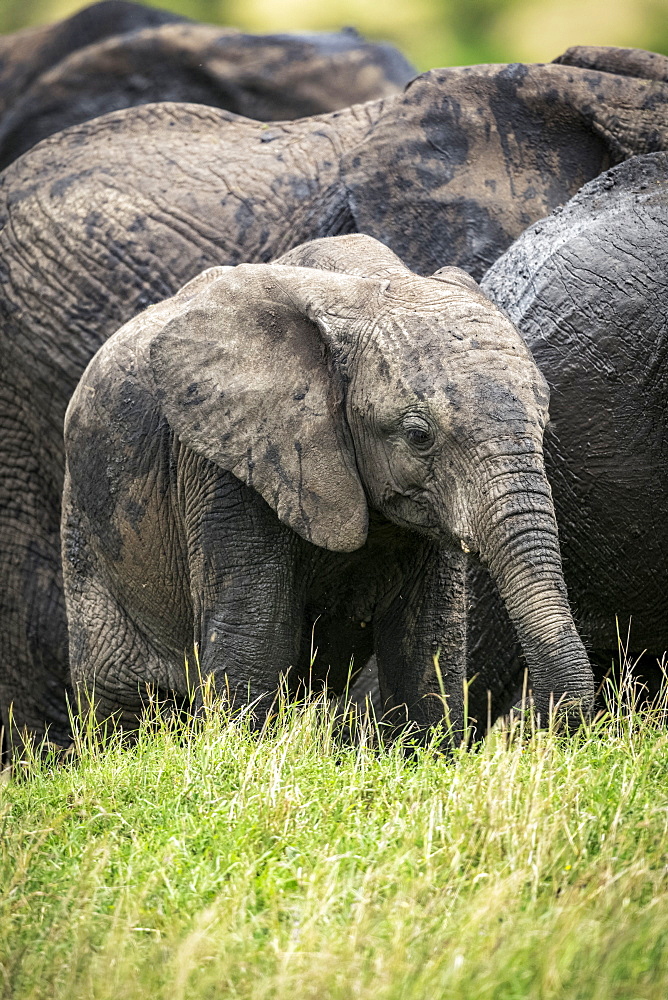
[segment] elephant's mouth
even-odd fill
[[[454,536],[446,532],[442,522],[437,516],[433,500],[423,488],[409,488],[403,491],[395,490],[384,495],[382,502],[382,513],[390,520],[401,527],[424,534],[437,541],[454,543]]]

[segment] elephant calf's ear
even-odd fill
[[[327,347],[302,293],[310,273],[322,281],[341,277],[305,269],[273,268],[269,265],[244,265],[231,269],[192,298],[163,328],[151,343],[151,361],[157,396],[172,428],[182,442],[258,491],[282,520],[307,540],[334,551],[353,551],[366,540],[368,516],[364,492],[358,476],[350,435],[342,413],[342,390],[328,370]],[[279,270],[280,282],[273,275]]]

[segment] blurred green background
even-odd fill
[[[484,62],[549,61],[572,44],[596,44],[640,47],[668,53],[668,0],[319,0],[149,0],[153,4],[203,21],[235,26],[257,32],[295,30],[326,30],[352,24],[370,38],[390,40],[399,46],[419,68]],[[64,17],[87,5],[79,0],[0,0],[0,32],[8,32]]]

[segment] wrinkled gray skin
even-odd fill
[[[668,60],[665,55],[638,49],[596,46],[573,46],[553,61],[558,64],[567,65],[626,76],[668,82]]]
[[[33,38],[32,60],[25,50],[24,33],[0,39],[0,59],[3,43],[8,47],[0,76],[0,169],[46,136],[111,111],[157,101],[180,101],[215,106],[261,121],[299,118],[394,94],[417,73],[393,46],[365,42],[352,28],[335,34],[289,35],[249,35],[233,29],[193,23],[170,14],[137,5],[105,0],[46,30],[52,39],[49,47],[41,37]],[[62,42],[54,53],[54,38]]]
[[[618,658],[615,614],[625,645],[631,620],[629,651],[631,663],[646,652],[636,671],[654,693],[662,677],[656,662],[668,651],[668,226],[668,154],[657,153],[627,161],[585,187],[561,212],[529,229],[487,273],[482,286],[517,326],[551,388],[550,421],[545,438],[546,463],[557,513],[566,579],[578,626],[595,663],[598,680]],[[482,630],[479,641],[488,651],[498,646],[498,636]]]
[[[53,740],[67,742],[67,639],[60,573],[60,502],[63,472],[62,422],[67,404],[88,361],[107,338],[140,310],[169,296],[207,266],[267,261],[312,238],[360,230],[382,239],[416,272],[429,275],[445,264],[456,264],[480,276],[522,231],[615,160],[668,144],[668,84],[657,79],[654,61],[650,80],[565,65],[455,68],[424,73],[402,95],[326,115],[269,127],[201,106],[160,104],[115,113],[49,138],[15,162],[0,176],[0,371],[0,549],[4,563],[0,579],[0,702],[5,720],[12,701],[17,723],[40,735],[48,723]],[[489,669],[492,718],[506,707],[515,679]],[[472,670],[480,675],[488,665],[477,660],[472,649]],[[634,73],[643,59],[632,52],[626,58]],[[487,717],[486,694],[476,715]]]
[[[108,341],[87,368],[71,401],[65,423],[67,466],[63,504],[63,556],[73,682],[82,694],[93,692],[98,719],[116,718],[126,728],[136,728],[148,688],[183,702],[189,693],[184,661],[197,646],[202,673],[237,703],[256,702],[255,723],[262,724],[283,675],[292,668],[292,683],[308,679],[311,642],[317,648],[316,677],[343,691],[351,658],[360,667],[375,651],[382,701],[395,723],[411,722],[422,733],[444,715],[433,657],[438,652],[454,739],[463,737],[468,553],[477,552],[495,580],[529,661],[537,706],[546,719],[551,700],[589,711],[594,696],[591,670],[570,614],[562,574],[554,513],[541,452],[549,398],[544,380],[511,324],[484,297],[467,274],[450,267],[427,279],[410,272],[385,246],[362,234],[322,240],[297,248],[277,263],[209,269],[171,298],[135,318]]]

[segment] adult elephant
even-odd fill
[[[546,464],[556,507],[566,579],[580,629],[601,678],[618,656],[617,619],[631,662],[642,656],[638,671],[653,692],[663,676],[658,664],[668,649],[668,267],[668,154],[662,152],[631,159],[588,184],[561,212],[527,230],[486,275],[482,286],[517,326],[551,388],[551,420],[545,435]],[[499,641],[483,628],[477,639],[481,655],[493,656]],[[509,692],[517,682],[516,665],[506,659]]]
[[[159,101],[191,102],[220,107],[256,120],[291,119],[325,112],[394,94],[417,73],[393,46],[366,42],[352,29],[330,34],[296,35],[251,35],[232,29],[194,23],[169,16],[146,27],[145,8],[137,5],[110,3],[117,16],[112,19],[108,1],[88,9],[85,25],[95,25],[98,12],[103,25],[117,24],[119,31],[94,39],[46,66],[14,95],[10,84],[5,89],[5,110],[0,119],[0,169],[42,139],[65,128],[118,109]],[[84,40],[85,32],[81,29],[75,36]],[[136,17],[129,17],[136,6]]]
[[[59,563],[60,500],[63,472],[62,422],[66,405],[87,362],[113,331],[146,306],[166,298],[203,269],[213,265],[267,261],[310,238],[359,230],[391,246],[412,270],[426,275],[451,262],[479,276],[525,227],[548,212],[616,159],[668,143],[668,84],[560,65],[517,66],[431,70],[409,85],[404,94],[327,115],[267,127],[218,110],[192,105],[149,105],[106,116],[47,139],[9,167],[0,180],[0,333],[3,364],[0,374],[1,448],[0,545],[6,568],[0,577],[3,680],[0,689],[4,713],[13,701],[15,721],[40,734],[47,719],[53,739],[66,742],[68,729],[64,697],[67,675],[67,643]]]
[[[109,37],[169,23],[184,23],[186,19],[171,12],[122,0],[103,0],[77,12],[70,17],[54,23],[24,29],[0,37],[0,113],[4,114],[14,101],[24,93],[39,76],[76,51]]]
[[[65,429],[67,464],[63,505],[63,552],[73,681],[83,699],[90,692],[98,719],[116,718],[126,729],[138,726],[147,688],[186,702],[190,685],[183,659],[198,647],[201,675],[238,702],[253,703],[256,722],[262,726],[284,674],[295,684],[324,681],[341,694],[353,661],[359,668],[375,651],[383,704],[398,724],[412,723],[421,734],[443,718],[445,696],[453,739],[461,741],[465,728],[467,562],[477,552],[495,580],[529,661],[536,704],[545,720],[552,704],[566,704],[574,721],[592,707],[592,671],[572,620],[562,575],[555,517],[541,453],[549,399],[544,380],[515,330],[464,272],[446,267],[431,278],[418,277],[382,244],[362,234],[315,240],[274,263],[207,269],[174,296],[139,315],[108,340],[88,366],[68,407]],[[311,677],[311,643],[320,650]]]

